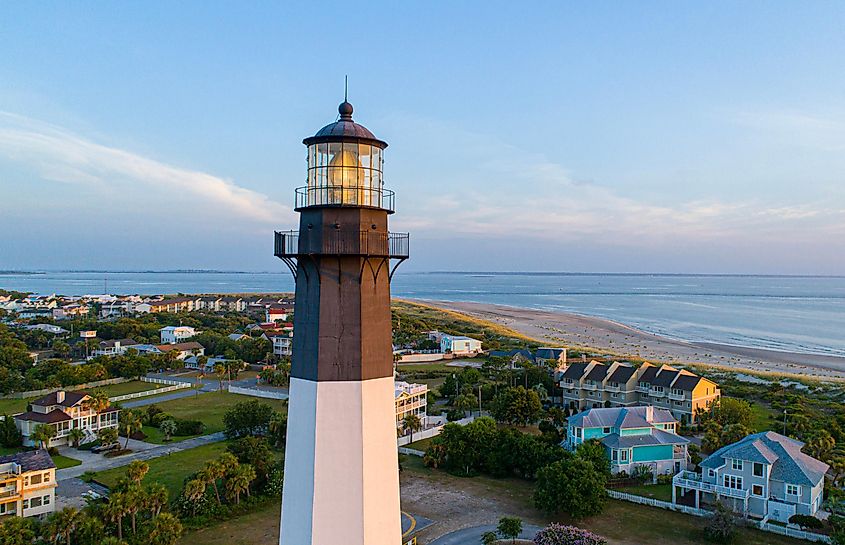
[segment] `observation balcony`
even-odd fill
[[[385,210],[390,214],[394,213],[395,209],[394,205],[395,195],[393,191],[376,186],[345,184],[341,185],[326,185],[298,187],[295,191],[295,210],[300,211],[305,208],[316,207],[345,207],[372,208]]]
[[[683,393],[683,392],[679,394],[677,393],[669,392],[668,397],[670,400],[679,401],[684,401],[685,399],[685,393]]]
[[[409,255],[409,233],[387,233],[364,230],[355,232],[328,229],[323,231],[322,235],[317,232],[310,232],[303,237],[296,230],[275,232],[275,245],[274,256],[281,258],[294,258],[305,255],[341,255],[390,258],[391,259],[407,259]]]

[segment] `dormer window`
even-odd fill
[[[732,469],[738,471],[742,471],[743,469],[743,461],[738,459],[732,459],[731,461],[731,465]]]

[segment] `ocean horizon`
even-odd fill
[[[689,342],[707,342],[812,354],[845,356],[845,276],[748,274],[631,273],[457,271],[404,272],[400,270],[393,279],[392,292],[395,297],[424,300],[465,301],[572,313],[612,320],[651,333]],[[203,270],[139,271],[91,270],[87,271],[0,271],[0,288],[44,294],[82,295],[104,293],[123,294],[224,293],[269,293],[294,291],[293,279],[288,272],[215,271]]]

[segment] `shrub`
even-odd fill
[[[822,528],[823,524],[820,520],[813,516],[800,514],[794,514],[789,519],[789,523],[797,525],[804,530],[818,530]]]
[[[48,450],[48,452],[50,456],[54,456],[59,455],[59,453],[58,448],[54,447],[49,447]]]
[[[452,409],[447,412],[447,420],[450,422],[454,422],[460,420],[465,417],[465,412]]]
[[[161,411],[154,414],[151,418],[149,424],[154,427],[158,428],[165,420],[173,419],[173,417],[165,412]]]
[[[192,420],[176,419],[176,430],[174,435],[180,436],[197,435],[202,434],[205,425],[200,421]]]
[[[273,409],[269,404],[256,400],[237,403],[224,415],[225,433],[228,438],[234,438],[249,435],[263,435],[267,433],[268,426],[273,413]]]
[[[536,534],[533,541],[537,545],[606,545],[607,541],[601,537],[588,531],[572,526],[567,526],[556,523],[552,523]]]
[[[708,519],[704,529],[705,536],[710,540],[719,543],[730,543],[736,535],[736,518],[733,512],[726,508],[721,503],[717,503],[715,511]]]

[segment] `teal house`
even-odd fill
[[[655,474],[674,474],[687,469],[688,454],[687,447],[689,441],[676,433],[678,422],[668,410],[646,406],[634,407],[596,408],[588,409],[569,418],[565,447],[572,450],[585,441],[596,439],[603,444],[611,463],[611,471],[615,474],[622,472],[633,473],[637,466],[646,466]]]

